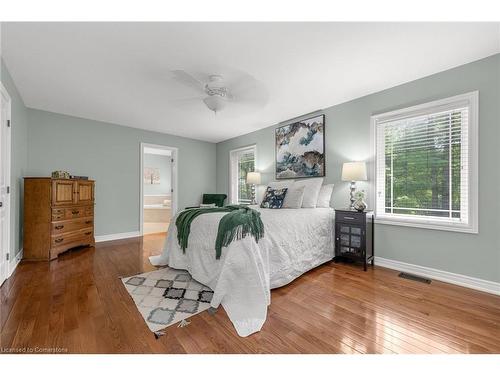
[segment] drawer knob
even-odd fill
[[[63,241],[65,239],[61,238],[59,238],[54,241],[57,243],[59,243]]]
[[[355,218],[347,216],[344,216],[345,219],[351,220],[355,220]]]
[[[93,233],[90,231],[89,232],[85,232],[85,235],[89,235]]]
[[[79,213],[79,210],[74,210],[73,209],[72,214],[74,214],[74,215]]]
[[[60,229],[63,229],[64,227],[64,225],[58,225],[54,228],[58,230]]]
[[[86,222],[85,220],[85,224],[90,224],[93,222],[91,220],[87,220]]]

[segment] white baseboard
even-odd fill
[[[23,248],[21,248],[21,249],[14,258],[10,261],[9,266],[9,272],[8,277],[10,277],[13,273],[16,268],[22,259],[23,257]]]
[[[405,272],[420,276],[453,284],[493,294],[500,295],[500,283],[449,272],[427,267],[411,264],[379,257],[375,257],[375,264],[379,266]]]
[[[142,236],[141,235],[139,231],[134,231],[132,232],[128,232],[111,234],[98,236],[95,236],[95,242],[100,242],[116,240],[130,238]]]

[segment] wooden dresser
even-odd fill
[[[33,177],[25,177],[24,182],[24,260],[53,260],[61,253],[71,248],[95,244],[94,235],[94,181],[90,180],[57,179]]]

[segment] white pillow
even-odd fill
[[[267,186],[271,187],[274,189],[288,188],[292,185],[294,184],[294,180],[288,180],[284,181],[272,181],[267,184]]]
[[[335,184],[328,184],[322,186],[319,193],[316,207],[323,207],[327,208],[331,207],[330,203],[331,201],[334,185]]]
[[[299,187],[304,186],[304,193],[302,205],[303,208],[312,208],[316,207],[317,202],[320,189],[321,189],[323,178],[310,178],[308,179],[298,180],[294,182],[294,187],[298,188]]]
[[[216,206],[216,204],[215,203],[207,204],[203,204],[203,203],[198,207],[203,208],[215,208]]]
[[[292,186],[288,188],[287,192],[284,199],[283,208],[301,208],[302,206],[304,194],[305,187],[304,186],[296,187],[294,183]]]

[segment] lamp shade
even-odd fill
[[[249,184],[254,184],[256,185],[261,183],[261,174],[258,172],[248,172],[246,178],[246,183]]]
[[[343,164],[342,173],[342,181],[366,181],[367,179],[366,162],[347,162]]]

